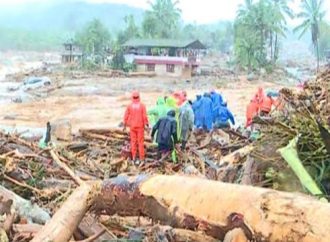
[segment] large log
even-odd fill
[[[272,242],[283,241],[312,242],[328,242],[330,237],[330,205],[306,196],[275,191],[267,189],[224,183],[189,177],[156,175],[151,177],[141,176],[133,178],[121,177],[104,182],[100,196],[96,201],[94,208],[97,212],[108,214],[117,214],[125,216],[133,216],[142,215],[159,221],[163,224],[178,228],[203,231],[208,235],[218,239],[223,240],[228,232],[239,227],[243,230],[247,239],[257,241],[268,241]]]
[[[16,234],[17,233],[34,234],[40,232],[38,231],[42,230],[43,226],[38,224],[14,224],[13,226],[13,230]]]
[[[36,204],[33,204],[29,201],[21,197],[9,190],[2,186],[0,186],[0,196],[1,196],[7,200],[9,200],[9,199],[13,200],[13,204],[15,211],[17,211],[18,215],[32,222],[43,224],[50,220],[50,215]]]
[[[55,214],[52,218],[34,238],[31,242],[45,242],[43,241],[62,242],[69,241],[74,231],[77,227],[83,218],[85,214],[93,203],[95,198],[96,197],[100,187],[99,183],[96,182],[91,184],[83,184],[74,191],[62,206]]]

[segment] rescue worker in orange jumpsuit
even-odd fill
[[[262,87],[259,87],[258,90],[253,99],[258,105],[258,111],[259,113],[263,100],[265,97],[264,91]]]
[[[266,94],[268,95],[264,97],[260,107],[260,115],[263,116],[268,116],[270,113],[272,109],[272,107],[275,103],[275,101],[272,97],[271,94]]]
[[[246,124],[245,126],[246,128],[251,126],[253,122],[253,118],[258,115],[258,111],[259,109],[258,104],[255,99],[252,99],[247,107],[246,114]]]
[[[146,109],[145,105],[140,101],[140,97],[139,92],[135,91],[132,94],[132,102],[127,108],[124,117],[124,130],[126,130],[127,125],[130,129],[130,141],[131,147],[132,159],[136,165],[145,160],[144,141],[144,130],[149,127]],[[137,149],[138,147],[140,162],[137,158]]]

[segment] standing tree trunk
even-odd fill
[[[278,35],[276,32],[275,37],[274,50],[274,54],[273,61],[275,64],[278,58],[278,54],[279,50],[277,49],[279,49],[278,42]]]
[[[320,59],[319,46],[319,42],[320,41],[316,40],[316,47],[317,61],[317,72],[319,72],[319,65]]]
[[[270,35],[270,49],[271,47],[270,59],[273,60],[273,45],[274,47],[273,42],[273,33],[271,30]]]

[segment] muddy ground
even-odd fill
[[[53,121],[59,119],[70,119],[74,133],[81,128],[87,128],[96,127],[100,128],[117,126],[121,122],[125,108],[130,100],[130,91],[135,89],[141,92],[142,101],[150,108],[154,105],[158,96],[163,96],[168,94],[174,90],[187,90],[189,99],[194,99],[196,94],[208,91],[212,88],[215,88],[224,95],[239,124],[243,124],[246,106],[258,87],[262,86],[269,89],[278,89],[284,85],[260,81],[247,81],[244,76],[237,77],[236,80],[223,78],[217,80],[210,77],[195,77],[189,82],[175,78],[107,78],[94,75],[79,79],[72,79],[63,75],[55,78],[52,89],[47,91],[43,89],[24,92],[19,90],[12,92],[8,92],[8,87],[15,85],[20,85],[20,79],[15,83],[5,80],[0,83],[1,96],[0,111],[0,122],[2,126],[39,128],[43,127],[47,121]],[[11,101],[15,98],[19,96],[23,97],[22,103],[15,103]]]
[[[2,75],[18,71],[15,75],[0,79],[0,128],[24,130],[30,128],[42,130],[47,121],[53,122],[58,119],[70,119],[74,133],[81,128],[99,127],[100,128],[117,126],[121,122],[125,108],[130,100],[130,92],[135,89],[141,92],[142,100],[149,108],[154,105],[158,96],[168,95],[171,91],[186,90],[190,99],[194,99],[197,93],[201,94],[214,88],[223,94],[240,125],[244,124],[246,106],[258,87],[262,86],[266,89],[273,89],[277,90],[284,86],[293,85],[292,78],[288,77],[283,69],[278,69],[271,75],[265,74],[261,77],[256,76],[255,81],[247,81],[247,74],[234,72],[226,67],[226,56],[209,56],[202,59],[202,68],[213,71],[212,75],[193,77],[189,81],[179,78],[156,77],[152,78],[111,78],[100,76],[98,72],[89,73],[71,70],[62,66],[51,67],[52,72],[39,74],[48,76],[52,81],[52,86],[45,88],[40,88],[25,92],[22,87],[22,82],[25,77],[36,75],[29,72],[32,67],[37,68],[44,62],[51,63],[59,63],[60,56],[56,53],[15,53],[0,53],[0,68]],[[12,102],[19,99],[21,103]]]

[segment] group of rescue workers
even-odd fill
[[[260,87],[259,87],[257,92],[251,100],[247,107],[246,114],[246,123],[245,127],[250,129],[253,123],[253,118],[256,116],[267,116],[271,113],[272,109],[273,106],[277,108],[278,110],[280,107],[280,98],[276,98],[280,95],[276,92],[272,91],[267,92],[267,94],[265,94],[264,89]]]
[[[124,117],[124,131],[128,126],[130,129],[130,141],[131,157],[135,164],[145,161],[144,138],[144,132],[152,129],[151,134],[152,141],[155,141],[158,145],[158,160],[164,155],[172,153],[177,144],[181,143],[181,149],[184,150],[191,134],[194,128],[209,132],[213,129],[217,129],[230,128],[230,123],[235,126],[235,119],[232,113],[228,108],[226,102],[220,93],[213,91],[196,96],[196,100],[192,101],[187,99],[187,93],[184,91],[180,92],[176,92],[169,96],[159,97],[155,107],[147,110],[145,105],[141,102],[139,92],[135,91],[132,94],[132,101],[126,109]],[[257,92],[247,108],[246,119],[246,127],[251,126],[254,116],[262,114],[266,115],[270,113],[272,107],[275,103],[273,97],[277,95],[271,92],[265,95],[263,89],[259,88]],[[139,159],[137,159],[137,153],[139,153]],[[176,158],[172,156],[173,161]]]

